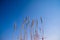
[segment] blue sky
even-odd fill
[[[52,1],[50,0],[50,1],[49,0],[45,0],[44,1],[42,0],[42,1],[41,0],[30,0],[28,1],[28,0],[0,0],[0,38],[1,40],[12,40],[12,32],[13,32],[13,23],[16,22],[17,25],[17,29],[14,35],[17,36],[19,35],[19,30],[20,30],[21,24],[22,24],[23,20],[26,16],[30,16],[30,20],[32,20],[32,19],[38,19],[38,21],[40,22],[40,16],[42,16],[43,19],[44,20],[44,29],[45,31],[44,32],[45,33],[45,37],[47,38],[45,40],[60,40],[59,36],[60,37],[60,31],[59,30],[60,30],[60,1],[56,1],[56,0]],[[40,27],[40,23],[38,25]],[[15,38],[17,38],[15,37]],[[16,40],[16,39],[15,40]]]

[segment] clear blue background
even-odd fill
[[[34,19],[38,19],[40,23],[40,17],[41,15],[44,21],[44,31],[46,39],[44,40],[60,40],[59,36],[60,38],[60,1],[54,0],[0,0],[0,40],[12,40],[12,39],[13,25],[15,21],[17,25],[17,31],[16,29],[17,33],[16,31],[14,35],[15,35],[15,40],[18,40],[16,39],[18,35],[19,37],[19,31],[24,18],[27,16],[30,16],[30,20]],[[37,25],[40,27],[40,24]],[[29,37],[28,39],[30,39]],[[29,34],[29,33],[28,32],[28,34]]]

